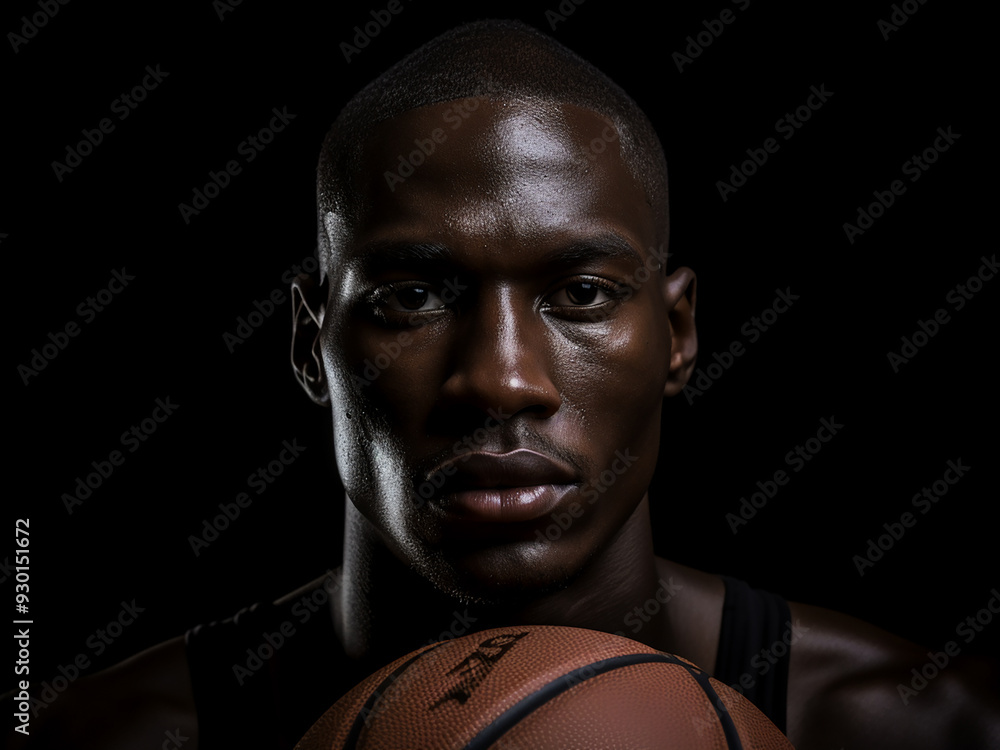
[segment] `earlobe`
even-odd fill
[[[671,356],[668,376],[664,389],[665,397],[673,396],[681,392],[692,374],[697,358],[697,338],[695,322],[696,276],[690,268],[680,267],[664,280],[664,291],[671,334]]]
[[[324,284],[317,283],[312,276],[302,274],[293,279],[291,287],[292,313],[292,332],[291,363],[297,379],[309,397],[316,403],[328,407],[330,400],[323,362],[321,346],[321,334],[325,310]]]

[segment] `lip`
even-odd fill
[[[452,458],[438,466],[430,475],[440,475],[446,478],[434,502],[448,514],[461,520],[497,523],[514,523],[534,520],[552,512],[569,492],[577,488],[579,481],[577,474],[571,467],[546,455],[528,449],[519,449],[506,453],[473,452]]]

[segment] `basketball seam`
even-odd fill
[[[613,657],[576,668],[552,680],[507,709],[476,735],[464,746],[463,750],[485,750],[504,734],[533,712],[576,685],[601,674],[632,665],[657,662],[673,664],[682,666],[690,672],[691,666],[668,655],[659,653],[655,654],[643,653]]]
[[[394,682],[411,666],[419,659],[445,643],[440,642],[422,651],[401,665],[395,670],[384,678],[380,684],[372,691],[359,711],[343,744],[343,750],[355,750],[360,739],[360,735],[364,728],[365,723],[364,719],[381,697],[384,691]]]
[[[743,750],[743,745],[733,719],[712,686],[707,675],[698,668],[671,655],[662,653],[652,654],[645,653],[624,655],[610,658],[579,667],[552,680],[507,709],[467,743],[462,750],[485,750],[504,734],[533,712],[574,686],[599,675],[629,666],[646,663],[665,663],[683,667],[701,688],[715,711],[730,750]],[[374,706],[387,688],[420,658],[444,643],[438,643],[416,655],[391,673],[373,690],[357,715],[343,746],[343,750],[355,750],[365,723],[363,718]]]
[[[709,676],[700,671],[688,670],[691,676],[702,689],[712,706],[720,723],[730,750],[743,750],[743,745],[734,721],[731,715],[718,694],[711,685]]]

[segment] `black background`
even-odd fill
[[[0,230],[10,298],[7,379],[14,415],[7,471],[8,531],[0,561],[14,562],[13,518],[31,518],[32,679],[47,680],[83,652],[97,668],[253,602],[277,597],[339,563],[343,500],[333,463],[327,415],[299,392],[288,363],[290,303],[286,302],[232,354],[221,337],[282,284],[282,275],[315,247],[314,169],[322,136],[348,97],[405,53],[455,24],[484,17],[517,17],[545,31],[611,75],[647,111],[661,135],[671,169],[672,259],[699,273],[698,318],[703,367],[741,335],[740,328],[787,287],[801,298],[693,405],[680,396],[665,406],[661,469],[651,493],[659,554],[702,569],[735,575],[796,600],[846,611],[937,650],[956,638],[955,625],[985,606],[999,580],[994,549],[997,279],[956,313],[944,297],[996,251],[987,221],[995,207],[995,122],[988,115],[986,20],[959,5],[929,2],[886,40],[876,24],[894,11],[888,2],[849,10],[833,4],[689,2],[651,12],[637,3],[589,0],[551,29],[545,14],[559,3],[469,3],[456,12],[412,1],[348,64],[340,49],[383,3],[276,4],[247,0],[223,17],[209,0],[185,5],[68,3],[18,51],[5,46],[4,201]],[[834,417],[845,428],[734,537],[724,515],[785,463],[785,454],[815,435],[822,417]],[[910,499],[960,457],[971,471],[862,578],[851,559],[912,506]],[[189,539],[294,437],[308,450],[209,547],[195,557]],[[812,85],[834,92],[829,100],[725,203],[715,184],[775,131],[776,120],[805,103]],[[120,435],[168,397],[179,409],[70,515],[60,497],[120,445]],[[16,369],[70,321],[83,322],[74,310],[123,267],[136,279],[26,386]],[[906,193],[852,245],[841,227],[895,179],[906,180]],[[886,355],[943,306],[952,320],[896,374]],[[177,208],[233,158],[244,170],[187,225]],[[106,116],[115,130],[60,183],[50,166]],[[736,20],[681,72],[671,58],[727,6]],[[145,611],[98,659],[86,640],[132,600]],[[901,169],[949,125],[961,138],[914,184]],[[240,143],[269,123],[275,106],[296,119],[250,164],[236,152]],[[141,82],[148,64],[170,74],[123,122],[111,110],[112,101]],[[39,5],[16,0],[0,15],[0,31],[17,33]],[[1000,654],[1000,623],[991,623],[962,652]],[[0,592],[11,603],[14,578],[6,573]]]

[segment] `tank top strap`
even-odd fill
[[[329,604],[330,594],[322,577],[278,603],[256,604],[227,619],[197,626],[184,635],[198,722],[199,749],[204,750],[244,746],[268,750],[275,748],[291,750],[315,721],[360,678],[349,664],[334,630]]]
[[[791,646],[791,616],[787,601],[779,595],[751,587],[740,579],[720,575],[725,584],[725,595],[715,673],[715,678],[741,693],[755,704],[782,732],[786,732],[787,717],[788,671]]]
[[[194,700],[197,711],[199,747],[208,750],[225,747],[279,747],[271,670],[273,660],[251,659],[246,651],[255,647],[250,643],[271,627],[274,613],[272,604],[255,604],[222,621],[213,621],[190,629],[185,635],[185,644]]]

